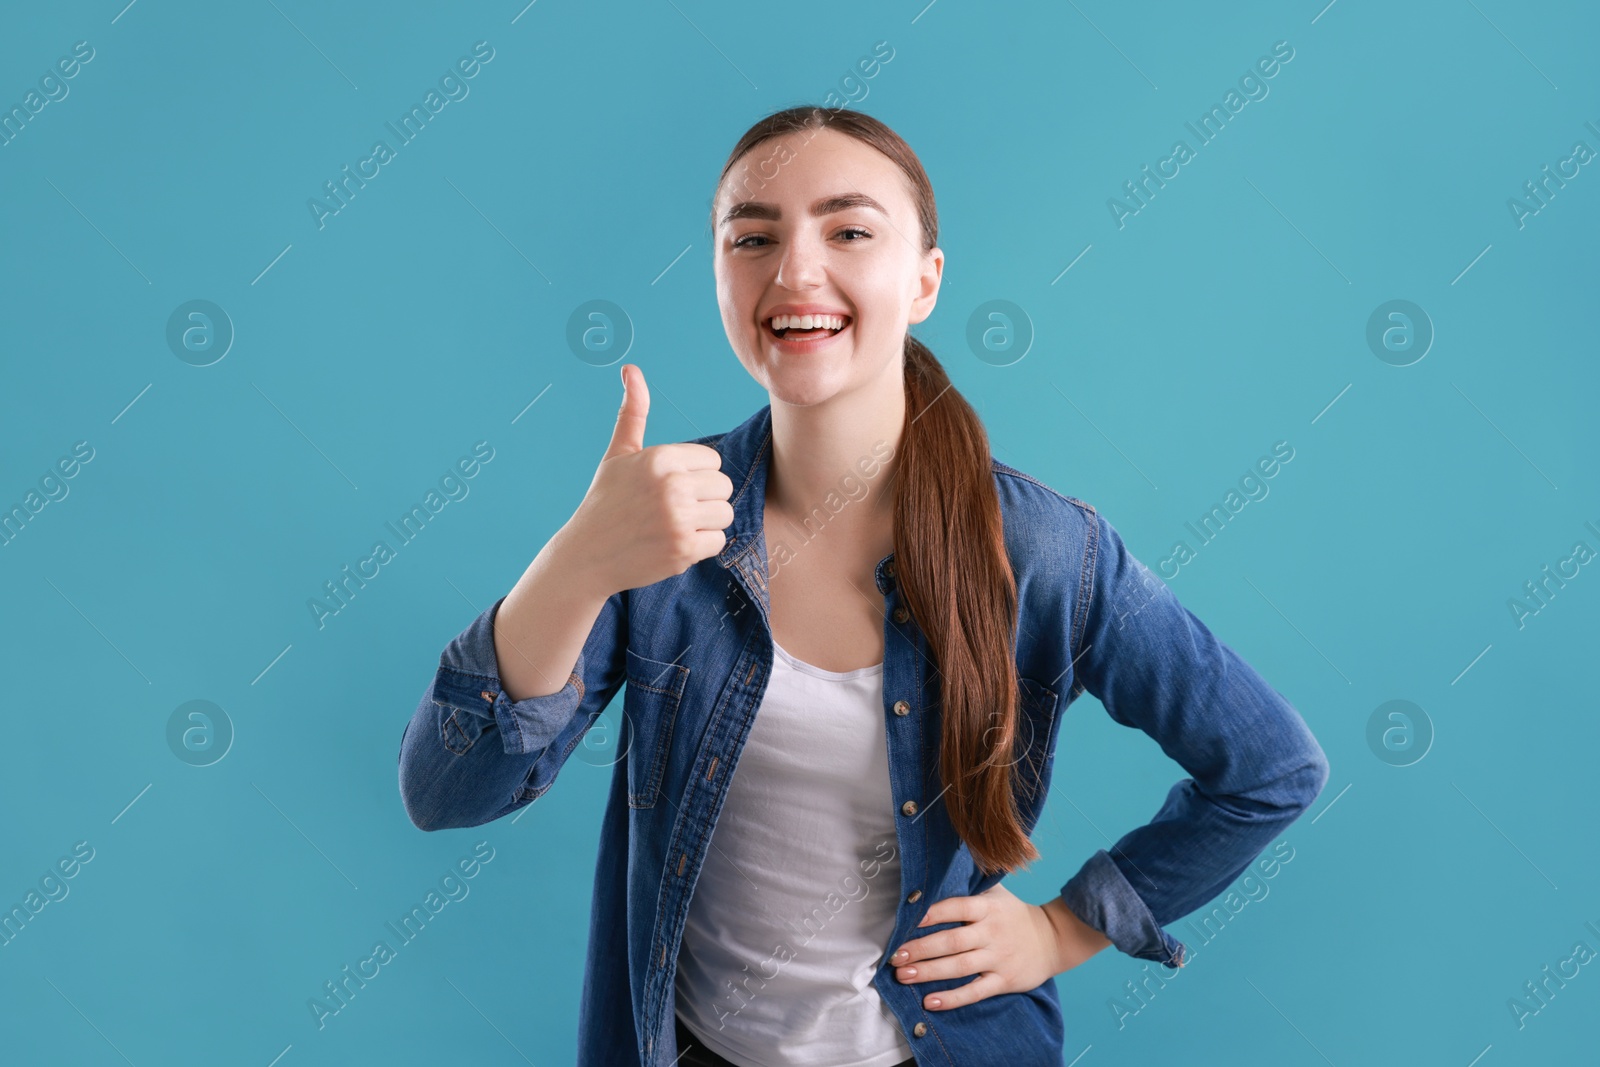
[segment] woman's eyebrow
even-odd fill
[[[819,217],[856,207],[867,208],[877,211],[887,218],[889,213],[877,200],[863,193],[829,195],[818,200],[811,205],[810,214],[815,217]],[[752,201],[740,201],[731,206],[720,221],[722,225],[744,218],[750,218],[776,221],[782,218],[781,208],[774,204]]]

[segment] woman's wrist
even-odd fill
[[[1059,896],[1041,906],[1056,933],[1059,973],[1072,969],[1113,943],[1105,934],[1084,922],[1069,908],[1062,897]]]
[[[541,553],[547,558],[542,563],[561,575],[563,587],[577,598],[602,603],[618,590],[605,570],[603,558],[594,555],[597,539],[583,527],[582,516],[576,514],[554,533]]]

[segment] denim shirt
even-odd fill
[[[499,599],[450,642],[402,737],[398,783],[408,817],[422,830],[474,827],[513,813],[548,791],[571,753],[623,684],[626,755],[613,764],[599,842],[578,1026],[580,1067],[667,1067],[679,1056],[674,1027],[676,962],[690,901],[732,776],[774,666],[763,517],[772,439],[770,404],[727,433],[694,439],[717,450],[735,490],[724,549],[673,577],[608,597],[564,686],[555,693],[514,702],[501,689],[492,626]],[[1135,557],[1097,509],[991,459],[1018,596],[1018,808],[1030,834],[1044,809],[1063,712],[1081,692],[1093,693],[1115,722],[1144,731],[1191,776],[1175,783],[1155,817],[1089,857],[1061,889],[1067,907],[1129,956],[1181,967],[1185,946],[1163,928],[1218,896],[1318,796],[1329,774],[1325,756],[1297,710],[1196,617]],[[1004,876],[981,874],[949,820],[938,775],[941,704],[930,649],[896,586],[893,553],[874,568],[884,599],[883,717],[900,857],[899,906],[872,982],[924,1067],[1058,1067],[1063,1061],[1063,1023],[1055,981],[939,1012],[923,1009],[924,996],[974,979],[975,975],[902,984],[887,959],[903,943],[962,923],[917,925],[935,900],[982,893]]]

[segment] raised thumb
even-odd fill
[[[649,394],[642,370],[632,364],[624,364],[621,370],[624,387],[624,395],[610,443],[603,459],[618,455],[635,453],[643,450],[646,421],[649,405]],[[629,369],[633,371],[630,381]]]

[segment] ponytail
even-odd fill
[[[1040,856],[1023,829],[1012,782],[1018,727],[1016,701],[1018,682],[1013,652],[1017,603],[1015,579],[1005,550],[1001,514],[987,434],[976,411],[955,388],[934,355],[908,332],[905,344],[906,418],[899,451],[893,509],[896,577],[900,590],[925,637],[940,676],[942,727],[939,768],[950,821],[985,873],[1022,867]]]

